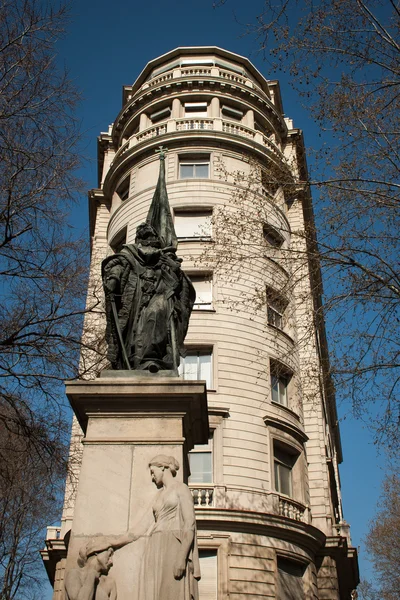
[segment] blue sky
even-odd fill
[[[304,130],[306,145],[312,146],[320,143],[317,129],[284,77],[270,72],[257,48],[257,42],[252,36],[243,35],[246,22],[251,22],[262,9],[262,2],[251,0],[244,2],[231,0],[224,6],[214,10],[212,0],[201,0],[191,3],[175,0],[165,3],[155,0],[150,3],[96,0],[72,0],[72,19],[65,38],[58,46],[60,64],[65,65],[83,96],[78,112],[84,135],[82,143],[86,161],[81,173],[89,189],[97,185],[96,138],[100,131],[105,131],[121,108],[122,86],[133,82],[148,61],[178,46],[203,45],[215,45],[248,57],[265,77],[280,79],[285,111],[286,115],[294,119],[294,125]],[[372,519],[379,494],[384,462],[383,457],[378,455],[371,436],[360,422],[346,415],[346,407],[339,407],[344,459],[340,470],[345,518],[351,525],[353,546],[360,547],[361,576],[370,576],[370,568],[362,543],[367,530],[368,521]],[[73,215],[73,224],[80,229],[86,229],[88,212],[86,196],[82,198]]]

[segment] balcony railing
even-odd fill
[[[170,119],[160,124],[153,125],[134,135],[126,142],[121,146],[114,156],[113,163],[130,149],[136,145],[149,139],[169,133],[189,131],[215,131],[252,140],[264,146],[282,160],[284,160],[284,156],[276,144],[259,131],[250,128],[240,123],[219,118],[183,118],[181,119]]]
[[[185,67],[175,68],[171,70],[145,82],[141,88],[143,90],[162,84],[181,77],[219,77],[237,84],[245,85],[254,89],[260,90],[260,87],[252,80],[243,75],[215,66],[210,67],[202,66],[193,66],[189,67]]]
[[[189,487],[193,497],[195,507],[209,507],[213,506],[214,492],[214,486],[194,486],[193,484]]]
[[[53,526],[48,526],[46,529],[46,540],[56,540],[60,539],[61,531],[61,527]]]
[[[213,130],[213,119],[204,119],[190,118],[188,119],[184,119],[176,121],[176,131],[193,130]]]
[[[165,123],[164,124],[158,125],[153,126],[137,134],[136,135],[136,143],[138,143],[150,138],[161,135],[165,134],[167,131],[167,127]],[[118,151],[117,155],[120,152]]]
[[[293,500],[280,496],[279,499],[279,515],[282,516],[299,521],[305,521],[305,506]]]

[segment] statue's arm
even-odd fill
[[[191,493],[188,487],[183,484],[178,493],[180,504],[182,519],[181,547],[175,561],[174,574],[175,579],[180,579],[184,575],[190,551],[192,549],[195,535],[195,516],[193,500]]]
[[[128,532],[123,534],[117,535],[100,536],[89,542],[86,547],[86,551],[87,555],[95,553],[99,553],[111,548],[114,550],[121,548],[126,545],[134,541],[135,537],[132,533]]]

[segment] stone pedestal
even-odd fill
[[[185,381],[176,377],[142,377],[117,372],[104,375],[95,381],[74,381],[67,384],[67,396],[85,434],[83,456],[77,492],[66,569],[75,568],[79,550],[89,539],[103,535],[116,535],[135,530],[137,526],[152,518],[151,509],[156,490],[149,473],[148,463],[155,456],[161,454],[170,455],[177,459],[181,467],[176,476],[179,480],[186,482],[188,469],[187,454],[194,444],[206,443],[208,439],[208,421],[205,382]],[[117,583],[119,598],[136,598],[135,593],[144,541],[138,540],[116,551],[111,573]]]

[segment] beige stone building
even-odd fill
[[[301,131],[284,117],[278,81],[265,79],[247,59],[216,47],[179,48],[149,62],[133,85],[123,87],[123,107],[108,132],[98,137],[99,186],[89,193],[92,246],[92,274],[88,302],[94,298],[101,260],[124,243],[133,243],[137,226],[145,219],[158,177],[159,162],[156,150],[161,145],[168,150],[166,162],[167,188],[179,243],[178,251],[198,293],[186,340],[187,354],[180,367],[182,378],[207,381],[210,430],[209,443],[191,450],[189,482],[196,508],[202,579],[200,585],[200,600],[232,600],[261,598],[347,600],[358,583],[357,551],[351,547],[348,527],[343,517],[338,466],[343,458],[333,389],[327,373],[328,360],[320,296],[320,275],[309,236],[303,234],[313,229],[311,199],[301,182],[307,178]],[[74,514],[74,490],[69,484],[61,528],[49,528],[43,559],[55,589],[54,599],[63,598],[62,585],[65,548]],[[78,424],[74,421],[72,441],[75,473],[79,479],[79,448],[82,435]],[[99,317],[90,315],[85,322],[86,336],[96,337]]]

